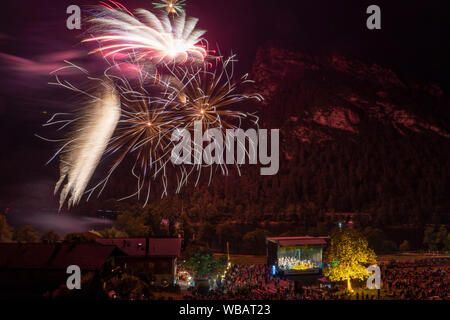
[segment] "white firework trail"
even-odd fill
[[[72,120],[55,120],[59,114],[54,115],[44,126],[58,125],[63,124],[58,130],[62,129],[70,124],[75,123],[75,128],[69,135],[68,139],[58,140],[63,142],[63,146],[58,150],[49,162],[59,155],[60,157],[60,177],[55,187],[55,195],[61,188],[59,205],[61,209],[68,197],[68,207],[78,204],[81,199],[92,176],[105,151],[120,118],[120,99],[118,94],[114,87],[103,81],[103,87],[99,88],[96,96],[83,91],[71,85],[67,82],[63,83],[56,76],[57,82],[52,84],[68,87],[75,91],[82,92],[89,96],[91,100],[83,111],[81,116]]]

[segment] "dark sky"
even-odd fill
[[[448,35],[450,28],[450,7],[447,0],[430,0],[408,1],[403,0],[385,1],[347,0],[343,1],[329,0],[290,0],[284,1],[240,0],[187,0],[187,13],[200,19],[199,26],[208,30],[207,37],[212,46],[218,43],[224,53],[233,50],[238,53],[241,61],[240,68],[249,69],[258,46],[270,43],[276,43],[302,50],[340,53],[369,58],[391,65],[418,78],[446,81],[449,67],[449,54]],[[42,0],[38,1],[26,0],[15,0],[2,3],[1,18],[1,51],[27,57],[48,53],[53,50],[82,49],[78,44],[80,32],[67,30],[65,24],[67,6],[71,4],[88,5],[96,4],[96,0]],[[382,12],[382,30],[371,31],[366,28],[366,7],[371,4],[380,5]],[[151,7],[151,0],[121,0],[130,9]]]
[[[448,94],[450,13],[448,1],[429,0],[409,1],[299,0],[276,1],[236,0],[187,0],[187,14],[200,19],[198,26],[207,30],[206,38],[212,46],[218,45],[223,53],[236,52],[240,61],[237,67],[241,73],[250,71],[257,48],[266,45],[277,45],[320,54],[345,54],[377,62],[391,67],[402,75],[415,78],[422,81],[437,81]],[[13,207],[20,214],[39,211],[55,214],[56,203],[51,191],[58,174],[57,165],[44,166],[54,147],[35,138],[33,134],[40,132],[40,125],[49,117],[44,111],[64,111],[64,102],[47,83],[51,78],[48,73],[59,65],[61,56],[68,59],[84,54],[85,48],[80,43],[80,32],[66,29],[66,9],[70,4],[93,5],[97,1],[57,0],[15,0],[3,2],[0,14],[0,142],[1,153],[0,164],[0,212],[6,207]],[[371,4],[380,5],[382,12],[382,30],[371,31],[366,28],[366,7]],[[130,9],[141,8],[151,8],[151,0],[121,0]],[[92,66],[92,59],[81,58],[84,67]]]

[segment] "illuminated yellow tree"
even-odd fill
[[[347,287],[349,291],[352,291],[351,282],[352,279],[358,279],[363,280],[369,276],[367,269],[368,265],[376,263],[376,256],[373,250],[369,248],[368,243],[364,236],[358,231],[351,229],[346,229],[335,232],[331,237],[331,244],[325,252],[325,259],[330,266],[324,269],[324,273],[332,282],[341,281],[347,281]]]

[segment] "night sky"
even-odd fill
[[[318,54],[346,54],[389,66],[402,75],[428,82],[437,82],[448,95],[449,47],[450,13],[448,1],[365,1],[307,0],[269,1],[243,0],[187,0],[187,14],[200,19],[198,26],[207,30],[206,37],[212,47],[219,46],[222,53],[237,52],[239,60],[238,69],[241,73],[250,71],[258,46],[275,45]],[[51,192],[58,175],[57,164],[45,165],[55,147],[38,139],[33,135],[40,132],[40,126],[52,112],[65,110],[64,97],[59,90],[46,85],[52,79],[47,73],[61,65],[61,58],[75,61],[86,67],[95,66],[96,61],[94,57],[85,58],[86,48],[80,44],[81,32],[68,30],[66,26],[66,9],[70,4],[93,5],[97,1],[55,0],[33,1],[16,0],[2,3],[0,23],[0,125],[1,134],[0,183],[0,212],[7,207],[11,208],[8,219],[14,224],[29,223],[40,219],[39,214],[56,215],[56,201]],[[382,12],[382,30],[371,31],[366,28],[366,7],[372,4],[380,5]],[[122,0],[129,9],[142,8],[151,8],[151,0]]]

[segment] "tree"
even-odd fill
[[[216,237],[215,228],[211,223],[207,222],[200,224],[199,231],[199,239],[209,248],[211,247]]]
[[[343,229],[345,230],[335,232],[332,236],[330,245],[325,253],[325,260],[331,265],[324,269],[324,274],[332,281],[347,281],[347,287],[350,292],[352,290],[351,283],[351,279],[359,279],[363,280],[369,276],[366,267],[368,265],[376,262],[376,256],[374,251],[368,246],[368,242],[361,233],[353,229]]]
[[[112,227],[111,228],[99,231],[99,234],[104,238],[114,239],[115,238],[128,238],[128,234],[127,233],[117,229],[118,228]]]
[[[254,252],[260,253],[265,250],[265,241],[266,237],[269,233],[265,229],[258,229],[249,232],[244,235],[243,240],[243,241],[250,250]]]
[[[145,237],[149,235],[149,227],[145,226],[143,220],[143,216],[138,213],[137,216],[130,211],[126,211],[118,216],[116,225],[118,229],[126,233],[131,237]]]
[[[200,279],[206,277],[215,276],[219,270],[225,267],[227,261],[225,260],[227,259],[225,255],[218,260],[214,258],[213,254],[205,247],[192,247],[187,249],[183,255],[184,257],[184,261],[183,266],[188,270],[194,274],[196,278]]]
[[[427,227],[424,232],[424,238],[423,243],[427,246],[429,250],[437,250],[437,235],[435,232],[433,227]]]
[[[39,242],[40,238],[39,233],[32,228],[31,226],[27,225],[17,230],[16,231],[14,235],[14,240],[18,242],[30,243],[34,243]]]
[[[390,240],[386,240],[383,242],[383,246],[382,251],[384,253],[389,253],[396,252],[398,248],[398,246],[394,241]]]
[[[40,240],[44,243],[54,243],[58,242],[62,240],[61,236],[56,232],[53,230],[48,230],[42,234]]]
[[[221,249],[224,249],[225,247],[226,242],[228,241],[232,244],[238,241],[238,240],[240,236],[236,229],[236,225],[235,225],[231,223],[224,223],[216,226],[216,232],[218,239],[219,244]]]
[[[189,219],[185,213],[184,212],[181,216],[180,221],[181,219],[181,235],[183,239],[184,237],[185,243],[189,241],[193,238],[194,230],[192,226],[190,225],[189,220]]]
[[[436,244],[440,250],[445,250],[447,245],[448,233],[447,228],[444,226],[440,226],[440,227],[436,235]]]
[[[105,287],[107,291],[114,290],[120,299],[129,300],[138,300],[144,295],[149,295],[148,285],[144,281],[137,277],[133,275],[125,274],[121,274],[123,275],[113,277],[107,281]]]
[[[0,213],[0,242],[9,242],[13,241],[14,233],[14,232],[13,228],[8,225],[7,220],[5,215],[1,215]]]
[[[396,243],[388,239],[385,233],[381,229],[375,228],[369,226],[364,229],[364,234],[367,238],[370,247],[373,248],[376,253],[390,253],[396,251],[397,247]]]
[[[101,233],[100,232],[93,229],[91,230],[90,231],[89,229],[88,234],[93,236],[96,237],[102,238],[103,237]]]
[[[64,239],[64,242],[76,244],[81,243],[94,243],[95,241],[95,239],[86,235],[83,233],[69,233],[71,234],[67,234]]]
[[[375,252],[379,253],[383,252],[385,248],[384,247],[386,239],[386,236],[382,230],[375,228],[369,226],[364,229],[364,233],[366,236],[369,244],[375,251]]]
[[[406,240],[405,240],[400,244],[399,249],[401,252],[405,252],[410,250],[410,246],[408,241]]]

